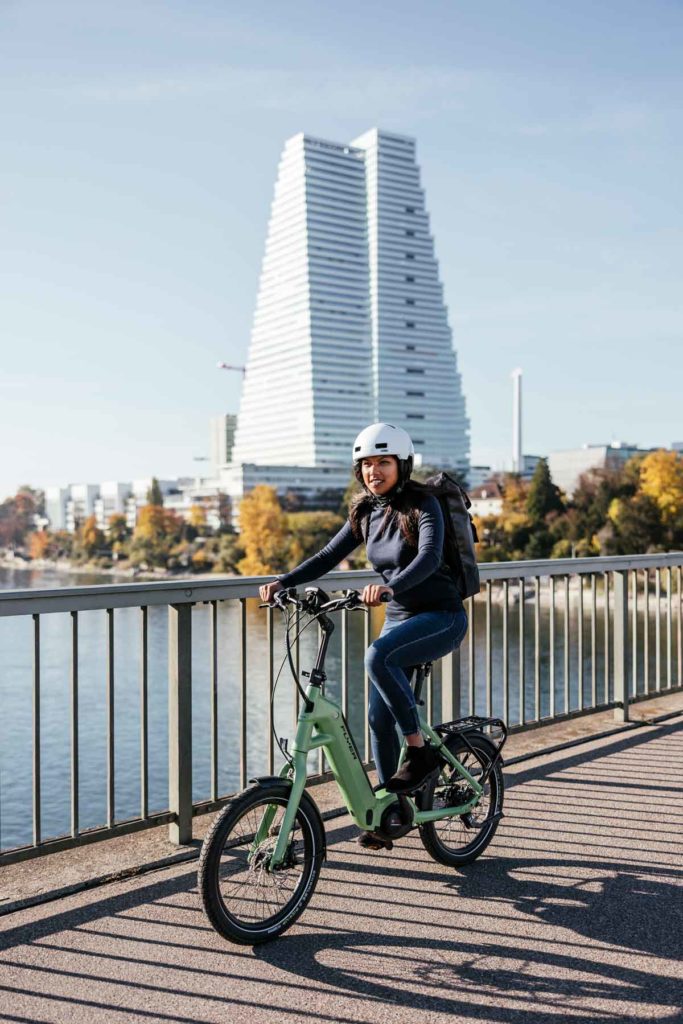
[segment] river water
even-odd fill
[[[32,728],[33,622],[31,616],[0,618],[0,848],[7,849],[32,841]],[[70,833],[71,805],[71,615],[58,613],[41,615],[41,776],[42,836],[46,838]],[[79,612],[78,670],[79,682],[79,828],[95,827],[106,821],[107,777],[106,709],[107,649],[107,617],[105,611]],[[115,610],[115,807],[117,821],[139,815],[140,809],[140,736],[141,614],[137,608]],[[218,714],[219,718],[218,791],[225,794],[239,789],[240,665],[240,615],[238,602],[223,602],[218,605]],[[166,607],[148,608],[148,664],[149,812],[168,808],[168,615]],[[266,618],[256,599],[247,601],[248,731],[247,778],[268,772],[268,703]],[[211,703],[210,623],[208,606],[195,606],[192,617],[193,759],[193,800],[210,798],[210,725]],[[73,575],[57,571],[0,569],[0,589],[42,589],[128,582],[111,576]],[[350,615],[349,721],[362,749],[363,739],[363,615]],[[294,684],[286,666],[276,691],[274,706],[277,735],[292,737],[295,717]],[[340,632],[333,637],[326,665],[329,677],[328,694],[340,700]],[[301,636],[300,667],[310,668],[318,645],[314,627]],[[284,655],[284,633],[279,614],[274,615],[276,672]],[[276,766],[283,763],[276,746]],[[310,764],[315,771],[317,755]]]
[[[10,848],[32,842],[32,692],[33,622],[30,616],[0,618],[0,848]],[[41,615],[41,777],[43,838],[70,832],[70,733],[71,618],[68,613]],[[79,613],[79,825],[82,830],[106,822],[107,753],[106,736],[106,656],[107,616],[103,610]],[[122,609],[115,611],[115,805],[117,821],[136,816],[140,813],[140,610]],[[239,789],[240,639],[239,603],[226,601],[218,605],[219,794]],[[148,628],[149,810],[164,810],[168,805],[167,608],[150,606]],[[248,727],[249,731],[247,777],[267,772],[267,719],[268,703],[266,618],[255,599],[247,602]],[[210,797],[210,625],[208,605],[193,608],[193,797],[196,802]],[[349,724],[359,746],[364,751],[363,614],[350,615]],[[0,589],[40,589],[119,582],[114,576],[72,575],[50,570],[0,570]],[[503,613],[499,602],[492,603],[492,713],[503,714]],[[474,657],[474,711],[485,714],[486,654],[483,599],[477,599]],[[520,721],[518,607],[511,604],[509,638],[510,724]],[[539,649],[541,716],[550,713],[550,682],[549,605],[541,604]],[[274,700],[277,734],[292,737],[295,714],[293,681],[285,667]],[[534,717],[534,609],[526,606],[524,707],[526,720]],[[555,642],[555,703],[558,712],[564,709],[564,666],[562,598],[558,587]],[[577,634],[578,612],[573,594],[569,674],[570,710],[579,707]],[[339,629],[333,636],[327,661],[328,695],[340,700],[341,649]],[[603,613],[599,589],[595,665],[599,703],[605,696]],[[583,700],[590,702],[592,678],[590,611],[584,608]],[[462,714],[469,713],[470,655],[468,638],[462,648]],[[314,627],[301,637],[301,668],[310,668],[318,643]],[[284,655],[283,631],[276,614],[275,667]],[[383,609],[373,610],[373,636],[380,628]],[[655,651],[650,641],[651,675],[654,679]],[[439,684],[436,680],[436,709],[439,705]]]

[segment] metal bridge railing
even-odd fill
[[[30,837],[7,843],[3,837],[3,803],[0,799],[0,864],[166,823],[175,844],[191,840],[193,815],[219,806],[247,782],[256,756],[260,772],[273,772],[278,767],[273,739],[275,664],[280,640],[274,610],[256,611],[255,601],[262,578],[231,578],[0,592],[0,616],[29,624],[31,633],[0,635],[0,657],[4,666],[19,646],[26,655],[24,676],[19,673],[5,685],[32,687],[30,720],[31,778],[17,781],[12,763],[4,759],[0,788],[29,818]],[[444,721],[469,713],[500,714],[512,729],[523,729],[610,707],[620,721],[628,719],[630,701],[683,688],[682,607],[683,552],[659,555],[481,564],[482,592],[466,602],[470,629],[461,649],[438,663],[427,696],[429,714]],[[68,709],[61,708],[68,725],[68,799],[70,827],[57,832],[44,827],[46,800],[42,791],[45,718],[43,686],[45,674],[67,667],[48,663],[42,635],[45,615],[68,615],[68,635],[48,655],[68,662]],[[100,825],[82,819],[82,804],[84,777],[80,754],[85,739],[81,711],[89,694],[83,680],[82,619],[94,612],[103,618],[103,693],[105,737],[98,770],[105,797]],[[370,686],[361,658],[380,622],[375,615],[351,617],[344,611],[339,628],[336,691],[346,714],[356,715],[355,735],[367,762],[370,758],[367,701]],[[117,714],[121,713],[117,657],[121,652],[117,631],[120,615],[128,615],[122,646],[136,649],[137,677],[135,699],[127,678],[124,712],[135,717],[139,758],[137,813],[117,814]],[[160,626],[160,614],[167,638],[167,660],[163,665],[168,727],[167,806],[150,810],[150,669],[159,674],[159,656],[150,654],[150,617]],[[208,712],[200,741],[208,755],[208,784],[200,799],[193,790],[193,715],[198,697],[192,682],[200,654],[208,690]],[[378,578],[371,572],[334,572],[325,577],[324,588],[361,587]],[[225,720],[234,740],[234,766],[226,776],[219,754]],[[229,690],[222,690],[218,678],[228,650],[232,677]],[[208,629],[192,641],[199,608]],[[258,672],[250,672],[255,638],[259,642]],[[326,778],[321,750],[316,756],[319,779]],[[259,720],[253,718],[252,697],[259,691]],[[222,611],[230,610],[229,637]],[[298,713],[298,702],[292,697],[291,719]],[[298,640],[294,655],[298,670],[301,654]],[[4,723],[9,736],[15,727],[11,720]],[[32,651],[23,651],[27,635]]]

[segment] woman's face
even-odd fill
[[[387,494],[398,482],[399,476],[398,459],[392,455],[380,455],[363,458],[361,465],[363,480],[370,493],[377,495]]]

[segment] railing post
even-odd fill
[[[169,808],[175,817],[169,826],[169,839],[173,844],[182,845],[190,843],[192,839],[192,704],[191,681],[191,621],[192,607],[190,603],[169,606],[168,636],[169,642]]]
[[[459,648],[446,655],[441,659],[441,716],[441,720],[446,723],[461,717],[461,663],[460,650]]]
[[[614,710],[614,716],[616,721],[629,721],[628,656],[628,571],[614,571],[613,575],[614,589],[613,615],[614,631],[613,655],[614,659],[614,700],[617,705]]]

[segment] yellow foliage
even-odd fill
[[[188,521],[190,525],[197,529],[201,529],[207,525],[207,518],[206,511],[203,506],[196,504],[191,506],[188,517]]]
[[[280,507],[275,489],[266,485],[258,485],[242,499],[239,510],[240,522],[240,541],[246,555],[235,565],[241,575],[271,575],[279,569],[286,543],[285,530],[285,515]]]
[[[147,505],[140,509],[133,539],[154,542],[158,542],[178,534],[181,524],[177,515],[172,511],[158,505]]]
[[[650,453],[643,459],[640,468],[640,489],[642,493],[654,499],[659,507],[663,522],[670,523],[677,519],[683,510],[683,457],[676,452],[661,449]]]
[[[41,559],[46,557],[50,542],[50,534],[46,531],[37,531],[30,534],[29,541],[29,554],[32,559]]]
[[[84,522],[81,528],[80,535],[81,542],[86,552],[91,553],[104,545],[104,537],[102,531],[98,528],[96,517],[91,514]]]
[[[507,520],[511,516],[515,515],[524,517],[525,521],[529,522],[526,513],[527,498],[529,485],[514,474],[506,474],[503,483],[503,500],[502,517]]]
[[[503,514],[501,518],[503,529],[505,533],[512,534],[519,530],[529,526],[530,522],[528,515],[524,512],[516,511],[512,511],[507,515]]]
[[[614,524],[618,524],[620,518],[623,512],[623,508],[624,504],[622,499],[614,498],[610,503],[608,510],[608,519],[612,521]]]

